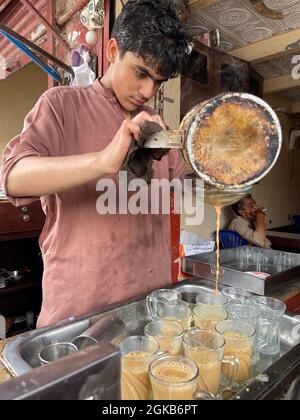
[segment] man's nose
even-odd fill
[[[158,88],[156,87],[156,83],[151,79],[150,78],[144,81],[143,82],[139,90],[139,94],[144,98],[148,100],[157,92]]]

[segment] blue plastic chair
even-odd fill
[[[241,237],[237,232],[228,230],[220,230],[220,241],[222,249],[236,248],[248,245],[248,241]],[[216,239],[216,231],[214,235]]]
[[[293,218],[294,222],[296,225],[298,233],[300,233],[300,215],[294,215]]]

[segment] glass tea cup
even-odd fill
[[[216,324],[228,318],[226,308],[227,302],[227,298],[221,294],[216,295],[212,293],[208,293],[206,294],[199,294],[196,298],[197,305],[194,307],[193,312],[194,326],[204,330],[209,330],[214,332]]]
[[[169,352],[170,356],[177,356],[181,354],[182,350],[182,339],[184,330],[181,324],[177,322],[165,320],[159,320],[157,321],[153,321],[149,323],[145,326],[144,331],[145,336],[155,339],[159,344],[161,351]]]
[[[152,390],[152,396],[153,400],[193,400],[197,398],[197,388],[199,372],[197,364],[190,359],[180,356],[165,356],[155,360],[150,365],[149,372]]]
[[[256,296],[252,298],[251,303],[259,309],[261,313],[259,329],[258,340],[258,346],[261,353],[268,355],[276,355],[280,353],[280,332],[281,322],[283,318],[284,314],[286,310],[286,305],[282,301],[275,299],[266,297]]]
[[[151,338],[142,336],[132,336],[126,338],[118,344],[121,354],[121,392],[122,400],[148,400],[149,398],[151,389],[148,369],[151,362],[155,357],[159,357],[159,345],[157,341]]]
[[[226,356],[235,357],[238,361],[238,367],[233,386],[233,388],[239,389],[243,386],[246,385],[253,375],[253,366],[254,364],[253,359],[254,351],[255,329],[250,324],[235,320],[226,320],[216,325],[216,332],[222,335],[225,340],[225,345],[224,352]],[[227,378],[232,376],[232,368],[225,367],[222,371]]]
[[[188,330],[191,326],[192,320],[192,311],[188,304],[182,301],[178,301],[171,305],[159,305],[157,315],[159,320],[166,320],[173,321],[177,322],[181,324],[184,330]]]
[[[234,357],[228,357],[224,355],[225,339],[220,335],[215,332],[208,331],[195,328],[191,328],[189,331],[185,332],[183,339],[184,355],[195,362],[198,366],[199,370],[199,379],[198,388],[200,391],[208,393],[212,395],[217,399],[222,399],[222,390],[231,390],[233,382],[235,379],[238,367],[238,360]],[[227,365],[229,365],[231,374],[227,378],[222,376],[222,369]]]
[[[255,335],[254,346],[253,363],[256,364],[259,362],[260,356],[258,343],[259,333],[259,329],[261,314],[260,310],[256,306],[249,304],[230,304],[227,308],[228,316],[228,320],[238,320],[250,324],[256,331]]]
[[[152,320],[157,320],[157,316],[158,308],[161,305],[171,305],[180,300],[181,300],[181,294],[175,290],[169,289],[161,289],[157,290],[154,290],[151,294],[147,296],[146,301],[147,310],[149,315]]]
[[[242,304],[247,303],[249,299],[253,298],[253,294],[242,289],[234,287],[227,287],[222,289],[222,294],[227,298],[228,302],[228,304]]]

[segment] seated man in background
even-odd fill
[[[242,237],[247,240],[251,244],[263,248],[271,248],[271,243],[266,236],[265,217],[264,207],[259,207],[253,198],[251,194],[248,194],[236,204],[232,205],[232,208],[236,216],[230,224],[229,229],[238,233]]]

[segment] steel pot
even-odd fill
[[[238,197],[248,192],[252,186],[262,180],[274,166],[279,156],[282,145],[282,132],[279,120],[276,114],[266,102],[259,98],[249,94],[229,92],[217,96],[197,105],[186,115],[181,124],[180,130],[159,132],[148,137],[144,144],[145,148],[175,148],[179,149],[186,165],[209,185],[221,190],[225,193],[234,194]]]

